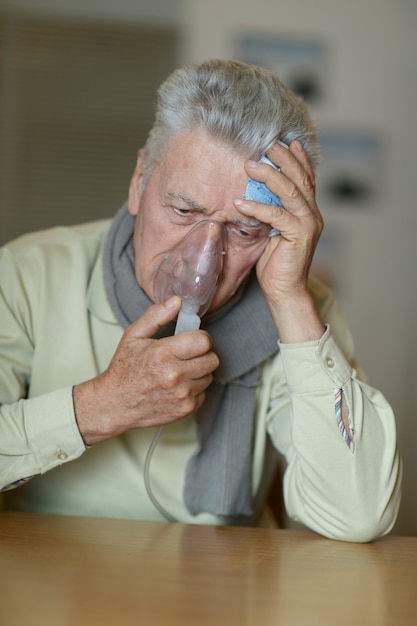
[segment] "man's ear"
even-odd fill
[[[136,216],[139,210],[140,200],[143,188],[142,189],[143,171],[143,149],[139,149],[138,155],[135,169],[130,182],[128,196],[128,210],[131,215]]]

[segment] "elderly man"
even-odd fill
[[[315,198],[314,170],[319,152],[316,131],[304,104],[268,70],[238,62],[215,60],[178,69],[160,86],[155,123],[144,148],[140,150],[125,204],[113,220],[31,234],[4,246],[0,259],[1,298],[0,303],[0,485],[7,508],[66,514],[169,520],[214,524],[262,524],[265,519],[265,498],[278,452],[285,457],[284,500],[289,515],[320,534],[341,540],[368,541],[391,530],[399,507],[401,474],[393,414],[382,394],[365,383],[354,361],[352,340],[330,291],[310,275],[310,267],[323,224]],[[175,321],[183,303],[181,293],[158,298],[157,279],[162,264],[193,228],[204,223],[214,225],[214,237],[221,237],[222,268],[210,300],[200,312],[202,328],[174,334]],[[248,180],[267,194],[261,198],[248,192]]]

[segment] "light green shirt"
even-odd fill
[[[109,364],[123,333],[106,300],[102,272],[102,247],[110,222],[106,221],[67,228],[58,228],[21,237],[0,250],[0,489],[20,479],[34,475],[25,485],[3,493],[4,507],[51,513],[145,519],[164,519],[149,498],[144,485],[144,463],[156,429],[136,429],[86,450],[77,428],[72,401],[72,386],[100,374]],[[284,497],[288,515],[317,532],[336,539],[367,541],[388,532],[395,521],[400,499],[401,463],[397,449],[394,414],[381,393],[360,380],[353,366],[353,344],[330,290],[313,280],[311,286],[319,314],[328,327],[320,341],[281,345],[277,355],[264,365],[261,385],[257,394],[253,463],[253,494],[258,494],[271,460],[267,443],[269,438],[285,458]],[[151,460],[150,479],[155,498],[177,519],[187,523],[222,524],[231,522],[208,514],[191,515],[185,507],[182,496],[186,465],[197,444],[194,416],[189,417],[166,427]],[[340,421],[337,409],[341,391],[354,435],[352,446]]]

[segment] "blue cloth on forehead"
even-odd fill
[[[245,192],[245,198],[249,200],[271,205],[275,205],[284,208],[278,196],[268,189],[268,187],[263,183],[249,178],[248,181]],[[273,163],[268,157],[264,156],[258,161],[261,163],[267,163],[277,170],[281,169]]]

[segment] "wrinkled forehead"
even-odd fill
[[[210,137],[201,131],[180,135],[170,142],[166,153],[156,166],[154,173],[158,175],[159,181],[167,193],[179,195],[207,208],[209,202],[214,203],[229,204],[239,197],[243,197],[248,178],[244,168],[246,157],[231,146]]]

